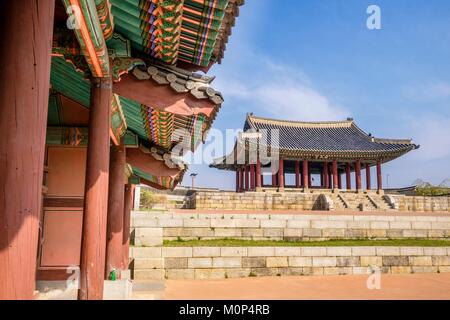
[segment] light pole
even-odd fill
[[[191,186],[192,190],[193,190],[195,186],[195,179],[198,174],[197,173],[193,173],[190,175],[192,179],[192,188]]]

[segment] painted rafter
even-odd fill
[[[69,15],[69,21],[71,21],[73,29],[80,45],[81,50],[91,70],[93,76],[101,78],[110,76],[109,56],[105,40],[97,12],[97,8],[94,0],[63,0],[63,2]]]

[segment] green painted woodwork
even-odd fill
[[[65,61],[64,58],[58,57],[53,57],[51,65],[51,85],[52,89],[62,94],[86,107],[90,107],[90,90],[91,86],[89,81],[84,78],[84,73],[77,71],[74,65]]]

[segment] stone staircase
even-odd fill
[[[335,193],[328,195],[334,201],[334,209],[332,210],[339,211],[383,211],[381,212],[390,211],[397,211],[393,207],[386,199],[383,195],[381,195],[374,193]]]

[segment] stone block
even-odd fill
[[[346,256],[350,256],[352,255],[352,251],[351,247],[327,247],[327,256],[334,256],[339,257]]]
[[[311,224],[310,225],[310,221],[306,220],[288,220],[287,223],[287,228],[294,229],[302,229],[306,228],[309,229]]]
[[[216,228],[235,228],[236,226],[236,221],[233,219],[212,219],[211,222],[211,227]]]
[[[351,267],[324,267],[323,270],[323,274],[326,275],[347,275],[352,274],[353,271]]]
[[[162,256],[165,257],[192,257],[193,251],[194,250],[190,247],[165,247],[167,248],[162,248]]]
[[[437,273],[439,269],[437,266],[412,266],[412,273]]]
[[[213,266],[212,258],[188,258],[188,268],[191,269],[212,268]]]
[[[303,229],[303,237],[308,238],[321,238],[322,236],[322,230],[320,229]]]
[[[164,259],[162,258],[135,258],[134,261],[134,268],[135,270],[140,269],[161,269],[165,268]]]
[[[263,229],[249,228],[243,228],[242,231],[242,237],[246,238],[263,237]]]
[[[242,260],[242,267],[245,268],[265,268],[266,266],[266,258],[262,257],[243,257]]]
[[[423,248],[421,247],[400,247],[400,255],[405,256],[422,256],[423,254]]]
[[[278,228],[265,228],[264,230],[263,228],[263,233],[264,237],[273,238],[278,238],[282,239],[284,234],[284,229]]]
[[[276,276],[279,272],[277,268],[251,268],[251,274],[259,277]]]
[[[159,226],[158,221],[157,219],[151,218],[135,218],[137,219],[133,219],[132,226],[137,228],[144,227],[157,227]]]
[[[412,272],[412,270],[410,266],[391,266],[391,268],[390,269],[392,274],[408,274]]]
[[[140,237],[135,237],[134,241],[134,245],[137,247],[161,247],[163,244],[163,238],[161,237],[151,237],[144,236]]]
[[[419,221],[415,221],[413,222],[412,223],[412,229],[416,230],[419,229],[419,230],[422,229],[427,230],[431,229],[431,222]]]
[[[226,269],[225,272],[225,277],[228,278],[244,278],[249,276],[251,272],[251,269],[249,268],[234,268],[230,269]]]
[[[294,215],[284,214],[271,214],[270,217],[271,220],[284,220],[289,221],[287,220],[292,220],[294,219]]]
[[[223,257],[240,257],[247,256],[247,248],[245,247],[223,247],[219,250],[221,251],[220,254]]]
[[[370,229],[389,229],[389,222],[387,221],[374,221],[370,222]]]
[[[374,256],[377,254],[376,251],[376,247],[352,247],[352,256]]]
[[[349,267],[360,266],[360,257],[358,256],[355,256],[351,257],[337,257],[337,266],[340,267]]]
[[[403,233],[403,232],[407,230],[393,230],[389,229],[391,230],[386,230],[386,237],[390,239],[395,239],[404,238]]]
[[[370,239],[383,239],[387,237],[387,235],[386,230],[382,229],[369,229],[371,230],[367,230],[367,237]]]
[[[274,256],[275,254],[275,248],[273,247],[248,247],[248,256],[251,257],[263,257]]]
[[[311,270],[311,275],[316,276],[320,276],[324,275],[324,268],[322,267],[312,267]]]
[[[290,267],[311,267],[312,265],[312,258],[310,257],[298,257],[290,256],[288,259],[288,263]]]
[[[325,238],[332,239],[345,238],[346,229],[322,229],[322,237]]]
[[[215,237],[222,238],[240,238],[242,235],[242,229],[234,228],[216,228],[215,230],[214,228],[214,233]]]
[[[411,229],[411,222],[403,221],[391,221],[389,224],[389,228],[392,229],[401,229],[399,230]]]
[[[439,266],[438,269],[439,272],[442,273],[450,273],[450,266]]]
[[[204,280],[223,279],[225,278],[225,269],[195,269],[194,277],[195,279]]]
[[[447,255],[447,248],[443,247],[424,247],[423,250],[424,255],[429,256],[443,256]]]
[[[136,228],[135,231],[135,237],[162,237],[163,235],[163,228]]]
[[[443,229],[445,230],[450,229],[450,222],[436,221],[438,222],[432,222],[432,229]]]
[[[165,269],[183,269],[188,268],[188,258],[164,258],[164,261]]]
[[[351,223],[350,222],[342,221],[327,221],[323,220],[325,221],[311,221],[311,228],[314,229],[343,229],[347,228],[347,223]]]
[[[432,258],[432,262],[434,266],[450,266],[450,256],[433,256]]]
[[[183,227],[183,219],[159,219],[158,222],[158,226],[161,227],[166,228]]]
[[[219,257],[221,258],[213,258],[213,267],[216,268],[241,268],[242,266],[242,260],[239,256],[239,258],[231,258],[229,257],[225,258]]]
[[[347,223],[347,228],[350,229],[371,229],[371,222],[367,221],[350,221],[348,222]]]
[[[372,231],[370,230],[362,229],[345,229],[345,238],[350,239],[360,239],[367,238],[368,236],[368,231]],[[375,231],[376,230],[371,230],[373,231]]]
[[[168,269],[170,270],[166,270],[166,278],[169,279],[177,280],[190,279],[194,279],[194,269]]]
[[[161,258],[162,256],[162,248],[142,247],[132,247],[130,251],[130,256],[136,258]]]
[[[435,239],[441,239],[445,237],[445,230],[428,230],[428,238]]]
[[[146,269],[144,270],[134,270],[133,273],[133,279],[136,280],[163,280],[165,277],[165,270],[163,269]]]
[[[259,228],[260,226],[260,220],[252,219],[235,219],[236,227],[243,228]]]
[[[301,252],[301,248],[299,247],[275,247],[275,256],[289,257],[292,256],[300,256]]]
[[[406,238],[427,238],[428,236],[428,230],[403,230],[403,237]]]
[[[432,257],[428,256],[411,256],[413,257],[409,257],[409,264],[412,266],[432,266],[433,264]]]
[[[286,257],[267,257],[266,261],[266,265],[268,268],[279,267],[288,267],[288,258]]]
[[[400,255],[400,248],[398,247],[376,247],[376,255],[379,256],[396,256]]]
[[[193,257],[220,257],[221,253],[221,249],[218,247],[193,247]]]
[[[299,267],[289,267],[285,268],[279,268],[279,270],[278,271],[281,276],[300,276],[304,275],[304,273],[303,268]]]
[[[285,228],[284,231],[283,235],[286,239],[286,237],[290,238],[294,237],[299,238],[303,236],[303,230],[301,229],[293,229]]]
[[[325,247],[302,247],[301,250],[301,255],[304,256],[310,257],[313,256],[313,257],[326,256],[327,254],[327,248]]]
[[[337,261],[336,257],[313,257],[312,261],[314,267],[336,267],[337,265]]]
[[[363,267],[377,266],[381,266],[383,265],[382,261],[382,257],[370,256],[361,256],[360,259],[360,266]]]
[[[352,274],[359,275],[367,274],[371,274],[372,273],[372,269],[369,267],[353,267],[352,270]]]
[[[186,228],[210,228],[211,226],[211,220],[209,219],[183,219],[183,226]]]
[[[382,259],[382,265],[385,266],[409,266],[409,261],[408,257],[404,256],[383,256]]]
[[[287,223],[286,220],[261,220],[261,228],[286,228]]]

